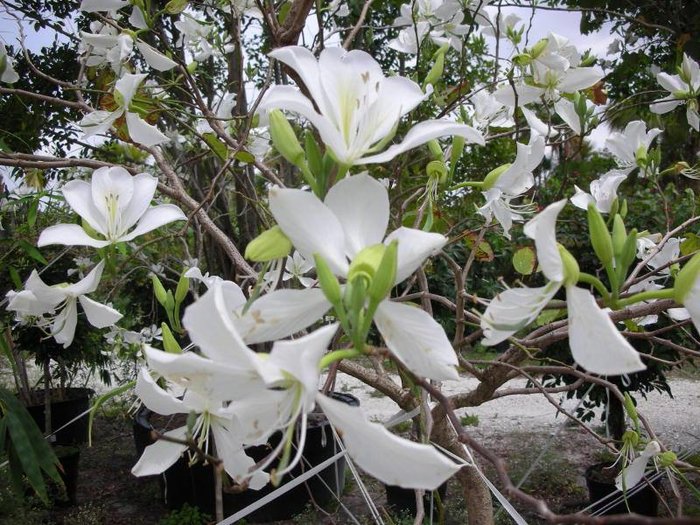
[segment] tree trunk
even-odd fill
[[[490,491],[474,468],[464,466],[456,476],[462,488],[467,512],[467,525],[494,525],[493,509]],[[467,459],[463,446],[457,439],[457,435],[446,418],[441,418],[434,424],[432,440],[454,454]]]

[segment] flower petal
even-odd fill
[[[251,457],[247,456],[241,443],[234,438],[234,434],[230,429],[231,422],[227,421],[222,418],[218,418],[211,424],[211,430],[214,436],[217,456],[222,460],[226,471],[236,483],[241,483],[247,480],[249,488],[253,490],[258,490],[264,487],[269,481],[269,474],[257,469],[251,477],[248,471],[254,469],[256,463]]]
[[[78,298],[89,323],[96,328],[103,328],[112,326],[120,320],[124,316],[119,312],[110,306],[97,302],[81,294]]]
[[[330,189],[325,199],[325,203],[341,223],[345,236],[347,254],[351,258],[364,248],[381,242],[384,237],[389,221],[389,198],[385,187],[378,181],[365,173],[344,178]]]
[[[99,240],[89,236],[85,230],[80,226],[76,224],[59,224],[47,228],[42,231],[37,242],[38,247],[56,244],[71,246],[88,246],[96,248],[102,248],[111,244],[111,241],[105,240]]]
[[[558,85],[558,89],[565,93],[570,93],[593,86],[605,76],[602,70],[598,67],[581,67],[579,68],[569,68],[564,74]]]
[[[313,260],[313,255],[317,253],[323,256],[333,272],[340,276],[345,276],[349,268],[345,254],[346,241],[343,226],[333,212],[314,195],[309,192],[301,190],[273,187],[269,193],[269,201],[270,209],[275,219],[282,230],[292,242],[294,246],[305,258]]]
[[[460,467],[430,446],[409,441],[392,434],[380,424],[369,422],[360,407],[353,407],[319,394],[317,401],[332,424],[341,436],[349,454],[363,470],[387,484],[416,489],[434,490],[458,471]]]
[[[64,293],[69,296],[76,297],[94,292],[98,288],[105,265],[105,261],[101,260],[85,277],[78,282],[63,288]]]
[[[320,289],[309,288],[304,290],[283,289],[274,291],[264,295],[253,303],[245,314],[233,320],[233,324],[244,340],[250,344],[276,340],[286,337],[306,328],[323,317],[331,306]]]
[[[638,372],[646,369],[637,352],[622,335],[615,326],[607,313],[598,306],[593,296],[589,291],[570,285],[567,289],[567,304],[569,315],[569,342],[574,360],[581,366],[589,372],[602,375],[618,375]]]
[[[131,197],[121,211],[121,223],[122,231],[126,232],[139,220],[149,207],[157,186],[158,181],[157,178],[145,173],[141,173],[131,177],[133,190]]]
[[[150,207],[142,216],[135,228],[130,232],[120,238],[120,241],[129,241],[139,236],[161,227],[172,222],[186,220],[187,218],[180,208],[173,204],[164,204]]]
[[[160,474],[176,463],[183,452],[188,449],[186,445],[163,440],[159,440],[145,448],[143,453],[136,465],[131,470],[132,474],[139,477]],[[165,433],[164,435],[173,439],[186,440],[187,427],[183,426]]]
[[[75,298],[68,298],[62,310],[55,318],[51,328],[51,334],[57,343],[62,344],[64,348],[69,347],[72,343],[77,325],[77,303]]]
[[[119,92],[123,100],[123,104],[120,106],[127,110],[139,86],[147,76],[146,74],[135,74],[125,73],[115,84],[115,90]]]
[[[386,237],[383,243],[389,245],[394,239],[398,240],[397,266],[397,271],[395,283],[402,282],[414,272],[422,265],[426,258],[439,252],[442,247],[447,243],[448,239],[444,236],[440,234],[404,227],[400,227]]]
[[[93,200],[92,186],[89,182],[77,180],[67,182],[62,189],[62,193],[66,201],[75,212],[100,234],[107,236],[108,232],[107,223],[105,219],[104,210],[98,208],[94,202],[105,202]],[[110,168],[99,168],[102,170]]]
[[[379,304],[374,319],[375,323],[391,352],[413,372],[421,376],[436,380],[443,380],[448,379],[455,380],[459,377],[455,368],[458,363],[457,356],[442,327],[427,313],[417,306],[384,300]]]
[[[177,66],[177,63],[141,40],[136,40],[136,45],[143,56],[148,65],[154,69],[161,72],[169,70]],[[134,7],[134,12],[138,11],[139,7]]]
[[[146,367],[141,367],[138,375],[135,389],[135,393],[147,408],[158,414],[166,416],[181,413],[187,413],[189,410],[180,399],[178,399],[160,387],[154,380]]]
[[[171,140],[156,127],[147,123],[136,113],[126,112],[126,121],[130,138],[137,143],[149,147],[169,142]]]
[[[480,132],[469,126],[446,120],[428,120],[419,123],[411,128],[401,143],[392,146],[383,152],[375,155],[364,157],[355,162],[356,165],[379,163],[390,161],[399,154],[424,144],[431,140],[446,136],[460,136],[466,139],[470,143],[475,143],[480,145],[484,145],[484,139]]]
[[[535,241],[538,260],[544,274],[549,280],[559,282],[564,280],[564,270],[557,244],[556,237],[556,224],[557,216],[566,204],[566,198],[548,206],[535,217],[525,224],[524,229],[524,234]]]

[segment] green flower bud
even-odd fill
[[[317,277],[321,288],[326,298],[329,302],[335,306],[339,305],[342,300],[342,293],[340,285],[337,278],[333,273],[323,257],[318,254],[314,254]]]
[[[165,304],[163,305],[167,312],[170,317],[171,313],[172,311],[173,313],[175,306],[175,302],[173,294],[171,290],[167,290]],[[172,319],[170,319],[171,321],[172,323]]]
[[[635,153],[635,157],[637,165],[641,167],[644,167],[647,163],[647,150],[644,145],[641,145],[637,150]]]
[[[7,66],[7,57],[4,53],[1,57],[0,55],[0,75],[2,75],[4,73]]]
[[[152,273],[151,278],[155,296],[158,302],[164,307],[166,306],[167,302],[167,293],[160,280],[157,275],[153,274]]]
[[[618,199],[615,199],[613,206],[615,206],[619,207],[619,212],[620,216],[624,219],[626,217],[628,210],[627,200],[625,199],[622,200],[622,205],[618,204]],[[617,208],[616,210],[615,214],[616,212],[617,214]]]
[[[182,353],[182,349],[174,337],[167,323],[163,322],[161,325],[162,333],[162,338],[165,351],[169,353],[178,354]]]
[[[427,86],[429,84],[435,84],[442,77],[444,69],[445,54],[449,46],[450,45],[445,45],[440,48],[434,55],[433,57],[435,61],[433,65],[427,75],[424,82],[424,86]]]
[[[450,176],[453,176],[458,162],[464,150],[465,144],[465,138],[460,136],[453,137],[452,146],[450,154]]]
[[[198,62],[194,61],[191,62],[191,63],[187,65],[186,69],[189,74],[194,74],[198,67]]]
[[[189,290],[189,278],[184,275],[184,272],[180,277],[176,288],[175,295],[175,300],[177,304],[181,304],[186,297]]]
[[[594,203],[590,203],[587,209],[589,230],[592,244],[594,251],[601,262],[606,266],[612,263],[614,255],[613,250],[612,239],[605,222],[602,216],[596,207]]]
[[[666,451],[661,453],[657,455],[660,464],[662,468],[666,468],[670,467],[674,464],[677,459],[677,455],[671,451]]]
[[[533,59],[537,58],[542,54],[546,48],[548,44],[548,38],[544,38],[540,40],[530,49],[530,54]]]
[[[371,282],[368,294],[371,300],[377,303],[384,299],[390,292],[393,287],[396,278],[397,266],[398,240],[393,240],[384,251],[381,261]]]
[[[359,277],[364,277],[369,284],[376,274],[384,256],[387,247],[381,243],[367,247],[362,250],[352,259],[348,273],[348,281],[353,282]]]
[[[625,276],[630,265],[632,264],[636,257],[637,229],[632,229],[626,239],[621,253],[617,260],[619,267],[620,276],[621,278]]]
[[[305,144],[305,148],[308,158],[308,164],[310,169],[314,176],[318,177],[323,172],[323,157],[313,134],[309,131],[307,131],[304,136]]]
[[[511,167],[512,163],[507,163],[496,168],[487,174],[483,181],[482,190],[486,191],[493,187],[499,178],[507,169]]]
[[[437,180],[439,184],[445,184],[449,173],[448,169],[444,162],[440,160],[434,160],[429,163],[426,167],[426,171],[429,178],[432,178]]]
[[[573,256],[565,247],[558,243],[558,249],[564,268],[564,282],[565,286],[574,285],[578,282],[580,273],[579,265]]]
[[[613,222],[612,239],[614,253],[616,258],[619,258],[622,252],[627,235],[624,223],[621,216],[619,214],[615,214]]]
[[[693,287],[700,273],[700,252],[692,257],[683,267],[676,276],[674,284],[674,298],[677,302],[682,304],[684,299]]]
[[[532,62],[533,58],[527,53],[522,53],[517,55],[513,58],[513,62],[517,65],[521,67],[524,67],[528,65]]]
[[[292,244],[288,237],[284,234],[278,225],[277,225],[260,234],[247,245],[244,256],[251,261],[260,262],[264,262],[285,257],[292,251]]]
[[[298,167],[302,167],[305,163],[305,154],[292,127],[289,122],[281,111],[277,109],[274,109],[269,112],[269,125],[270,135],[273,143],[278,152],[289,162]]]
[[[633,401],[631,397],[628,392],[624,392],[624,406],[625,410],[632,421],[637,425],[638,419],[638,415]]]
[[[180,13],[186,9],[188,2],[188,0],[170,0],[166,5],[164,9],[168,14],[175,15]]]
[[[430,152],[434,159],[439,160],[443,160],[443,152],[438,141],[434,139],[427,143]]]

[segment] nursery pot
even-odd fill
[[[51,403],[51,428],[53,432],[59,429],[81,414],[88,410],[90,406],[90,399],[94,391],[87,388],[67,388],[63,389],[50,389]],[[75,421],[49,438],[50,442],[56,445],[77,445],[87,443],[88,439],[88,414]],[[28,411],[42,431],[45,432],[45,405],[43,399],[44,391],[36,391],[33,400],[37,403],[26,407]]]
[[[652,482],[650,487],[648,480],[644,479],[633,489],[628,489],[626,498],[612,506],[612,502],[621,498],[622,494],[615,486],[615,478],[620,470],[611,467],[613,463],[603,462],[590,466],[585,473],[586,484],[588,488],[590,501],[593,507],[589,510],[593,513],[600,515],[626,514],[630,512],[653,517],[658,516],[658,497],[656,492],[660,488],[661,479],[659,478]]]
[[[320,472],[244,518],[249,522],[264,522],[290,519],[303,511],[312,500],[319,505],[325,505],[342,492],[345,480],[345,461],[342,457]],[[189,467],[187,457],[182,457],[162,474],[163,495],[167,506],[172,509],[180,508],[185,503],[197,507],[206,514],[215,515],[214,474],[210,465],[197,464]],[[309,414],[306,439],[301,460],[293,470],[284,476],[281,486],[333,456],[340,450],[334,438],[331,425],[321,413]],[[223,500],[225,515],[232,515],[277,489],[269,484],[259,490],[249,490],[238,492],[224,487]],[[144,447],[151,443],[150,432],[151,427],[147,414],[141,413],[134,419],[134,435],[137,452],[142,453]],[[271,435],[267,445],[248,447],[245,452],[257,462],[265,458],[281,440],[282,432]],[[342,393],[331,393],[333,398],[353,406],[359,406],[359,400],[353,395]],[[277,466],[277,460],[265,469],[269,471]]]
[[[417,511],[416,499],[414,490],[392,485],[385,485],[387,505],[394,514],[408,517],[415,518]],[[431,521],[439,519],[439,509],[437,499],[438,494],[441,503],[444,507],[447,490],[447,482],[444,482],[437,490],[432,492],[434,498],[432,504],[432,517],[431,514],[431,492],[425,491],[423,498],[423,503],[425,514]]]

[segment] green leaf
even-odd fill
[[[482,239],[476,248],[475,257],[477,261],[484,262],[488,262],[493,261],[494,257],[493,249],[489,243]],[[468,233],[465,237],[465,243],[468,249],[470,250],[474,249],[478,237],[476,233]]]
[[[44,265],[48,264],[48,262],[37,248],[26,241],[22,239],[18,241],[20,246],[31,258]]]
[[[215,154],[222,160],[226,160],[228,156],[228,147],[221,141],[217,138],[215,134],[211,133],[204,133],[202,137],[206,143]]]
[[[530,275],[536,270],[536,255],[534,251],[531,247],[523,247],[515,252],[512,258],[512,263],[515,270],[522,275]]]
[[[23,283],[16,268],[10,265],[9,270],[10,276],[12,280],[15,287],[15,288],[20,289],[24,288],[23,287]]]
[[[28,210],[27,222],[30,227],[34,227],[36,223],[38,207],[39,203],[39,199],[34,199],[31,203]]]
[[[165,5],[165,10],[168,14],[175,15],[181,13],[187,6],[189,0],[171,0]]]
[[[235,159],[243,163],[248,164],[254,164],[256,160],[255,156],[248,151],[240,150],[234,156]]]
[[[697,234],[691,233],[686,233],[684,241],[680,245],[680,252],[682,256],[690,255],[700,250],[700,238]]]

